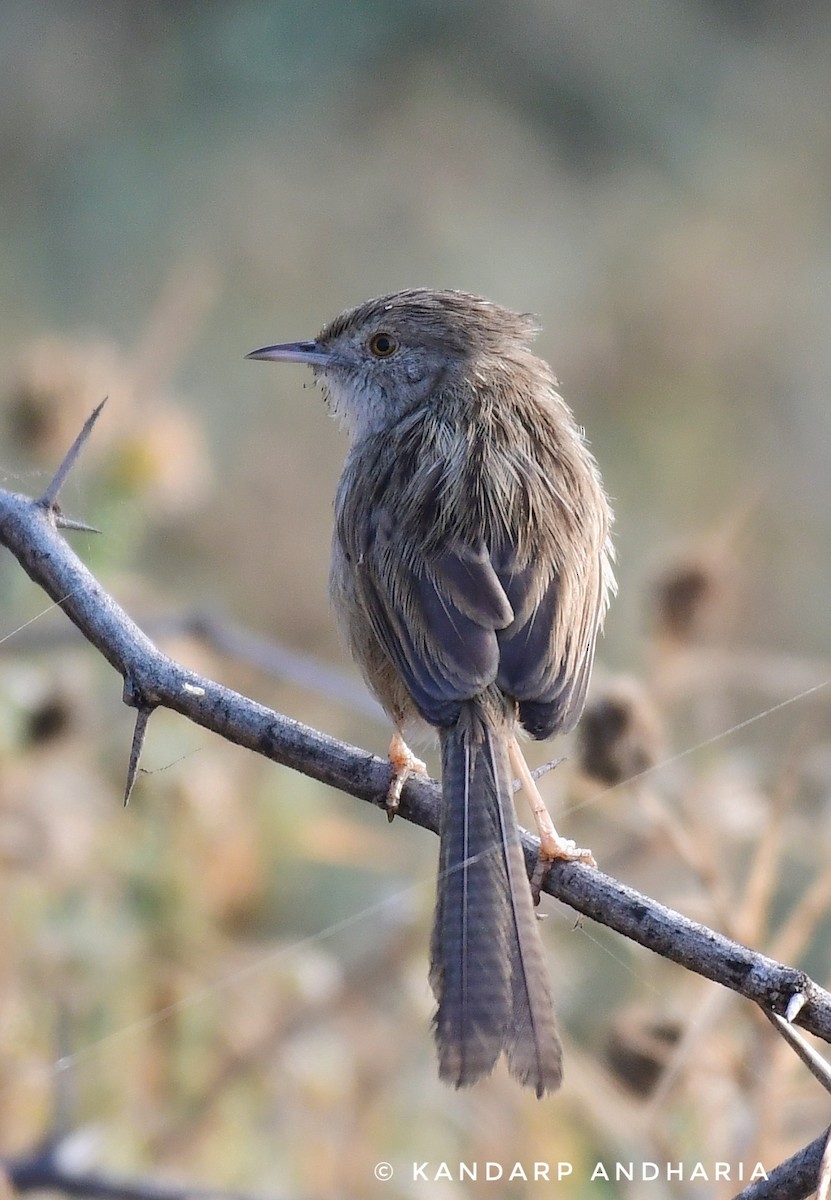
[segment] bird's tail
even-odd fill
[[[561,1053],[543,950],[537,927],[514,810],[512,780],[507,749],[508,725],[491,726],[471,704],[463,712],[459,723],[441,732],[443,801],[437,900],[432,941],[430,982],[439,1005],[434,1022],[442,1078],[458,1087],[469,1085],[490,1072],[504,1050],[511,1075],[540,1095],[557,1088],[562,1080]]]

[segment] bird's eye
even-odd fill
[[[394,338],[389,334],[384,332],[378,332],[371,337],[368,344],[370,352],[376,357],[381,358],[386,358],[391,356],[398,348],[398,344]]]

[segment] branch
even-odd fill
[[[48,1143],[30,1157],[5,1160],[0,1160],[0,1172],[4,1172],[12,1188],[19,1192],[40,1191],[52,1191],[89,1200],[256,1200],[252,1196],[173,1183],[159,1183],[150,1179],[120,1177],[93,1171],[76,1171],[61,1163],[62,1142],[56,1144]]]
[[[754,1181],[735,1196],[733,1200],[806,1200],[815,1193],[830,1130],[826,1130],[821,1136],[770,1171],[767,1178]]]
[[[277,641],[257,635],[235,624],[219,611],[208,609],[163,614],[147,613],[141,620],[141,627],[154,639],[187,638],[231,660],[284,683],[288,683],[341,704],[352,712],[370,718],[388,729],[389,721],[381,706],[372,696],[356,675],[328,664],[311,655],[291,649]],[[24,657],[80,645],[83,637],[73,625],[42,620],[35,623],[29,622],[11,636],[0,637],[0,647],[3,653]],[[534,772],[535,778],[558,764],[560,759]]]

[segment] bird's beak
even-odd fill
[[[296,362],[313,366],[323,366],[330,365],[334,360],[334,356],[321,348],[316,341],[306,341],[269,346],[253,351],[246,355],[246,359],[282,362]]]

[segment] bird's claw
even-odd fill
[[[385,802],[388,820],[393,821],[399,809],[402,790],[408,779],[415,774],[428,775],[427,768],[424,762],[416,757],[405,743],[400,733],[396,731],[391,741],[388,754],[392,772],[392,776],[388,789]]]

